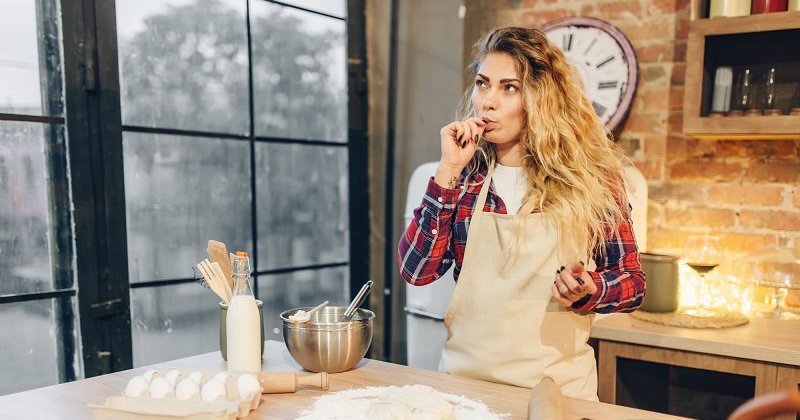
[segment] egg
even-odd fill
[[[149,386],[147,381],[144,377],[140,376],[135,376],[128,382],[125,389],[124,394],[129,397],[137,397],[141,396],[144,392],[148,390]]]
[[[190,379],[194,380],[199,383],[202,383],[202,381],[204,374],[201,372],[193,372],[187,377]]]
[[[173,393],[173,389],[165,378],[161,377],[155,377],[151,382],[149,387],[150,395],[153,398],[160,399]]]
[[[173,389],[174,388],[177,382],[178,378],[182,375],[181,372],[176,369],[171,369],[173,370],[168,371],[164,377],[170,385]]]
[[[228,373],[223,372],[215,375],[212,379],[213,380],[218,381],[224,384],[226,381],[229,375]]]
[[[261,393],[262,389],[255,375],[251,374],[240,374],[237,379],[237,387],[239,395],[242,399],[249,400],[255,396]]]
[[[226,391],[225,384],[217,380],[209,380],[203,387],[201,391],[201,397],[206,401],[213,401],[221,398],[226,400]]]
[[[159,372],[156,370],[148,370],[142,375],[147,382],[149,384],[152,380],[153,376],[157,375]]]
[[[186,378],[181,381],[177,386],[175,392],[176,398],[180,400],[188,400],[197,396],[200,394],[200,383],[190,378]]]

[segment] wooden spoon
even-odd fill
[[[232,295],[232,290],[229,286],[228,282],[225,280],[225,276],[220,266],[217,262],[210,262],[206,260],[207,265],[210,267],[217,279],[217,282],[221,284],[225,292],[227,298],[229,301]]]
[[[225,244],[219,241],[209,240],[207,247],[207,252],[210,260],[217,263],[220,267],[224,276],[225,281],[228,283],[228,288],[232,290],[233,288],[233,281],[232,277],[233,271],[233,267],[228,250]]]
[[[211,273],[211,269],[206,264],[207,260],[203,260],[196,264],[198,270],[211,290],[227,305],[229,301],[224,288],[217,280],[215,276]]]

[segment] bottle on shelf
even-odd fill
[[[782,113],[776,104],[776,91],[775,68],[770,68],[764,76],[764,86],[763,103],[764,115],[781,115]]]
[[[782,12],[787,10],[787,0],[752,0],[752,14],[758,14],[778,12]]]
[[[750,15],[751,9],[751,0],[711,0],[709,11],[709,18],[724,17],[734,17]]]
[[[749,68],[743,68],[737,76],[736,91],[734,95],[734,103],[729,114],[731,116],[740,116],[753,113],[753,98],[754,94],[753,81],[753,71]]]

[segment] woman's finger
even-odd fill
[[[578,283],[578,282],[569,270],[562,268],[559,273],[559,278],[564,284],[570,292],[572,294],[577,297],[582,297],[585,293],[582,285]]]
[[[587,294],[593,294],[597,292],[597,287],[591,275],[589,275],[583,262],[578,262],[571,265],[572,275],[581,286],[583,286],[583,291]]]
[[[456,143],[458,146],[463,147],[463,143],[462,138],[464,134],[464,131],[462,126],[459,121],[454,123],[455,135],[454,139]]]
[[[577,296],[572,292],[569,289],[563,282],[560,278],[557,278],[555,282],[556,287],[560,294],[565,298],[571,301],[577,300]]]
[[[471,128],[471,133],[470,140],[476,143],[477,143],[478,140],[483,131],[481,127],[472,119],[468,120],[467,121]]]
[[[565,307],[569,307],[573,304],[572,303],[569,299],[565,298],[559,291],[555,283],[554,282],[551,289],[553,297],[563,306]]]
[[[460,121],[460,123],[463,129],[464,133],[464,134],[461,140],[462,140],[462,147],[466,146],[472,137],[473,135],[473,131],[472,127],[469,123],[468,121]]]

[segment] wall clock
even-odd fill
[[[559,46],[581,76],[586,95],[591,102],[596,113],[611,132],[619,128],[630,110],[636,90],[638,75],[638,62],[636,54],[630,42],[620,29],[603,20],[587,17],[569,17],[544,24],[541,29],[555,45]]]

